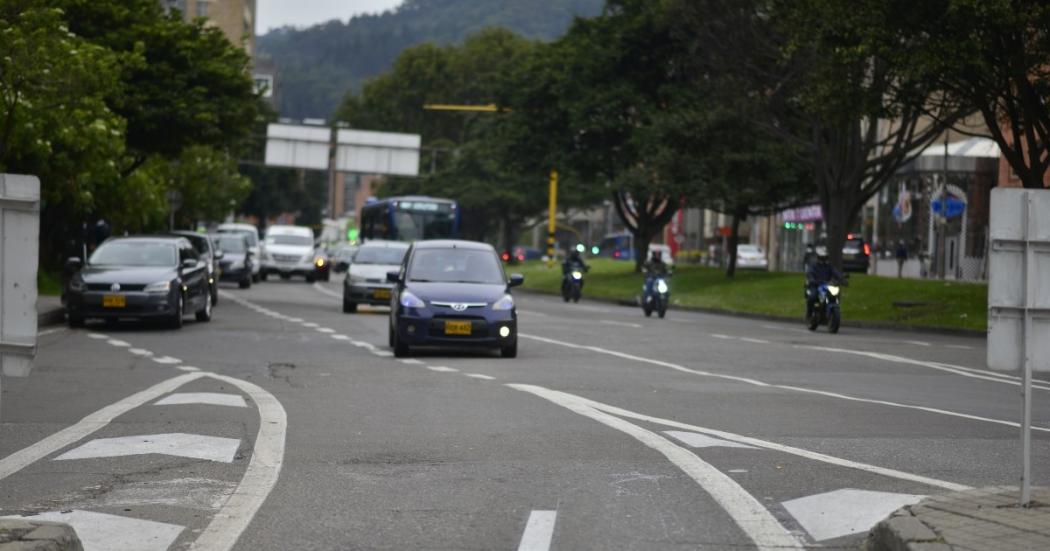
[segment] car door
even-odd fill
[[[209,294],[207,278],[207,265],[201,261],[200,256],[194,248],[187,241],[180,245],[179,259],[183,284],[186,288],[186,298],[188,309],[192,311],[199,310],[204,304],[205,297]],[[192,260],[196,262],[190,267],[184,265],[186,260]]]

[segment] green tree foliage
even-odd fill
[[[226,153],[206,146],[191,146],[184,149],[176,160],[168,160],[158,156],[152,156],[143,169],[162,181],[164,189],[179,192],[181,206],[176,211],[176,226],[190,229],[197,220],[220,220],[242,202],[247,196],[251,187],[250,181],[238,172],[237,162]]]
[[[289,28],[279,29],[258,38],[259,53],[272,57],[280,71],[279,111],[286,117],[328,117],[337,107],[348,90],[361,91],[365,81],[390,70],[394,61],[407,48],[425,43],[440,45],[455,44],[486,28],[504,27],[528,38],[549,40],[562,35],[574,16],[593,16],[601,11],[604,0],[516,0],[512,2],[501,0],[408,0],[395,10],[383,14],[358,16],[346,22],[333,21],[301,30]]]

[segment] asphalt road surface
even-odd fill
[[[425,353],[400,361],[387,348],[387,312],[379,307],[342,315],[339,284],[261,283],[246,291],[225,287],[211,323],[188,322],[181,331],[127,324],[89,326],[85,329],[46,328],[41,334],[37,366],[28,379],[4,379],[0,416],[0,516],[35,514],[72,523],[89,549],[692,549],[857,548],[870,526],[896,508],[929,495],[967,487],[1018,483],[1020,388],[1016,375],[986,371],[983,339],[845,328],[840,335],[807,332],[802,325],[671,311],[665,320],[644,318],[639,309],[583,301],[569,306],[556,299],[519,293],[519,358],[476,353]],[[1050,481],[1050,381],[1039,381],[1035,393],[1035,481]]]

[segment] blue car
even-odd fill
[[[489,348],[499,350],[503,357],[512,358],[517,356],[517,321],[515,305],[510,289],[523,283],[523,276],[515,274],[507,278],[495,248],[483,243],[455,240],[416,241],[407,252],[399,270],[387,273],[387,280],[393,283],[389,332],[389,344],[397,357],[407,357],[413,347]]]

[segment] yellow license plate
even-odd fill
[[[471,335],[472,331],[471,321],[446,321],[444,326],[446,335]]]
[[[373,297],[376,299],[389,299],[391,296],[391,291],[388,289],[374,289],[373,292]]]
[[[103,307],[110,308],[122,308],[126,307],[126,297],[123,295],[103,295],[102,299],[102,303]]]

